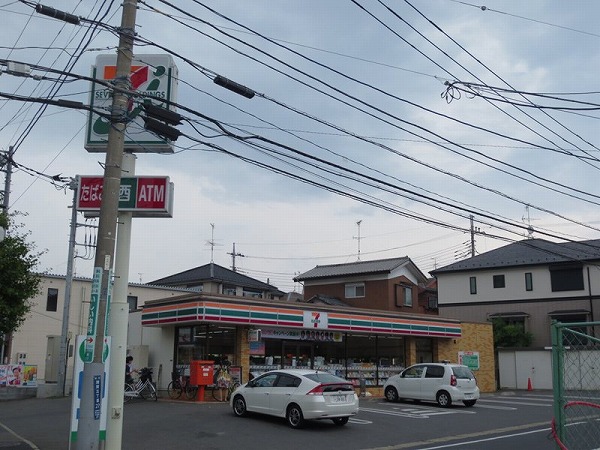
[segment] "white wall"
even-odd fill
[[[552,354],[550,350],[525,350],[521,351],[507,350],[498,350],[499,385],[501,389],[528,389],[530,380],[532,389],[552,389]]]
[[[550,272],[547,266],[539,267],[530,267],[504,268],[456,273],[444,273],[438,274],[438,301],[440,305],[452,303],[479,302],[490,302],[513,299],[532,300],[540,298],[563,298],[567,296],[583,296],[588,295],[587,265],[583,269],[584,290],[561,292],[552,292],[551,287]],[[590,266],[590,277],[592,281],[592,293],[600,293],[600,269],[594,266]],[[493,288],[493,275],[505,275],[505,288]],[[525,272],[532,272],[533,291],[525,291]],[[470,294],[469,280],[471,276],[475,276],[477,281],[477,294]]]

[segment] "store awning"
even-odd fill
[[[390,313],[379,315],[370,310],[366,314],[355,313],[356,307],[352,313],[296,308],[274,306],[264,306],[249,302],[186,301],[143,305],[142,326],[167,326],[189,324],[204,322],[259,326],[268,326],[299,329],[307,329],[329,331],[346,331],[394,335],[405,335],[431,337],[461,338],[461,326],[459,321],[439,319],[418,318],[395,316]]]

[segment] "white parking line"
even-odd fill
[[[371,424],[374,422],[370,421],[361,419],[354,418],[350,418],[349,421],[350,423],[359,424]]]
[[[518,401],[508,400],[510,399],[504,400],[496,400],[484,399],[480,399],[480,402],[491,403],[496,403],[509,404],[517,406],[533,406],[548,407],[552,407],[553,405],[551,404],[538,402],[538,403]]]
[[[477,407],[478,409],[483,408],[487,409],[506,410],[516,410],[518,409],[514,407],[502,406],[498,406],[481,404],[481,402],[480,401],[477,405]]]
[[[369,412],[378,414],[389,415],[411,418],[421,419],[425,419],[433,416],[453,414],[477,414],[473,411],[462,411],[449,409],[445,410],[422,408],[393,408],[393,410],[368,408],[360,407],[361,411]]]

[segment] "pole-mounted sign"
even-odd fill
[[[168,177],[162,176],[138,176],[134,177],[122,177],[119,192],[119,211],[126,212],[132,212],[133,217],[173,217],[173,202],[174,188]],[[76,210],[84,212],[86,216],[97,216],[100,212],[103,184],[103,176],[79,176]]]
[[[144,122],[141,115],[144,103],[150,103],[168,108],[163,100],[177,102],[177,89],[178,71],[172,57],[167,54],[152,54],[144,55],[140,54],[133,57],[130,79],[131,88],[137,95],[131,97],[127,114],[129,123],[125,132],[124,143],[125,149],[136,152],[155,153],[173,153],[173,147],[169,140],[159,136],[144,129]],[[99,82],[92,82],[90,100],[90,105],[94,111],[108,111],[112,102],[113,88],[106,85],[115,81],[117,55],[97,55],[95,64],[92,68],[92,77]],[[86,132],[85,148],[90,152],[105,152],[108,144],[108,134],[111,124],[107,117],[103,117],[96,112],[91,111],[88,116]]]

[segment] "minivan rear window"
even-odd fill
[[[455,376],[459,379],[472,379],[475,377],[474,376],[470,369],[466,367],[453,367],[452,369]]]

